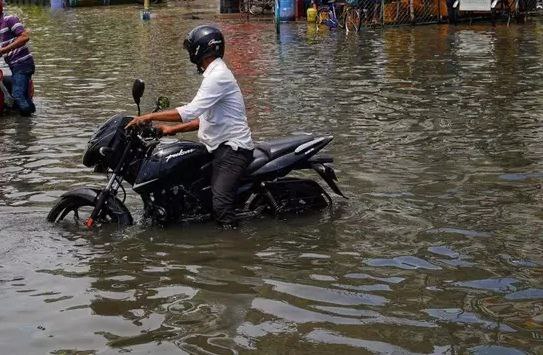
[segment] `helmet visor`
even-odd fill
[[[188,51],[189,51],[191,43],[188,39],[185,39],[183,42],[183,48]]]

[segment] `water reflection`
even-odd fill
[[[350,198],[321,213],[302,216],[257,219],[232,232],[220,233],[211,225],[174,225],[164,229],[136,225],[121,232],[111,228],[93,232],[45,224],[44,217],[57,195],[78,185],[102,185],[105,178],[90,173],[81,163],[81,154],[94,128],[115,112],[136,110],[130,99],[130,85],[137,76],[147,81],[143,109],[150,110],[157,95],[169,96],[173,104],[189,101],[200,79],[181,50],[181,35],[206,19],[192,19],[193,8],[168,4],[156,8],[157,19],[142,24],[136,5],[73,9],[53,13],[38,6],[18,9],[30,28],[38,69],[35,77],[38,114],[33,118],[2,117],[0,155],[0,270],[1,300],[7,305],[0,314],[0,339],[6,353],[99,351],[244,353],[329,352],[422,353],[520,353],[541,351],[542,303],[541,189],[541,148],[543,24],[537,19],[523,26],[450,26],[407,27],[345,36],[342,32],[314,31],[303,23],[282,25],[282,37],[277,41],[272,24],[216,20],[228,35],[227,57],[245,94],[250,123],[258,141],[297,131],[335,134],[329,149],[335,156],[339,182]],[[126,203],[137,218],[142,212],[137,196],[130,192]]]

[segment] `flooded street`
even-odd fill
[[[77,186],[104,186],[107,179],[82,165],[82,153],[91,134],[106,119],[120,111],[137,112],[131,97],[132,81],[138,77],[146,81],[143,110],[150,111],[158,94],[168,96],[173,105],[189,102],[201,80],[180,44],[190,28],[206,22],[179,4],[154,9],[157,18],[143,24],[137,5],[76,9],[54,13],[39,7],[17,8],[26,26],[32,30],[31,42],[38,70],[34,76],[36,115],[27,119],[15,115],[0,117],[0,341],[1,354],[131,353],[268,354],[295,353],[317,354],[344,353],[543,354],[543,18],[530,19],[526,25],[441,25],[365,30],[358,35],[315,30],[304,23],[284,24],[278,41],[272,23],[216,20],[227,39],[226,57],[244,93],[254,139],[261,141],[300,131],[335,135],[327,150],[334,155],[339,184],[349,199],[334,198],[334,206],[319,213],[252,220],[235,231],[219,232],[213,223],[149,228],[139,223],[120,232],[114,227],[93,231],[46,223],[45,217],[59,195]],[[129,192],[126,204],[136,218],[142,215],[142,204],[135,193]]]

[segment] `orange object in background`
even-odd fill
[[[446,0],[393,0],[393,1],[385,3],[384,14],[384,23],[396,23],[400,22],[405,23],[412,21],[411,16],[410,3],[413,2],[413,9],[412,14],[415,20],[424,17],[433,16],[437,17],[441,14],[444,18],[447,14]],[[515,0],[506,0],[510,2]]]
[[[304,9],[304,0],[296,0],[296,10],[295,15],[296,19],[298,19],[306,16]]]

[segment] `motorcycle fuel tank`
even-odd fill
[[[202,167],[207,163],[211,161],[212,157],[203,144],[190,141],[174,141],[172,142],[162,142],[154,149],[152,154],[146,158],[143,162],[133,187],[136,192],[140,193],[152,190],[158,185],[163,186],[182,184],[187,182],[191,182],[198,178],[202,173]]]

